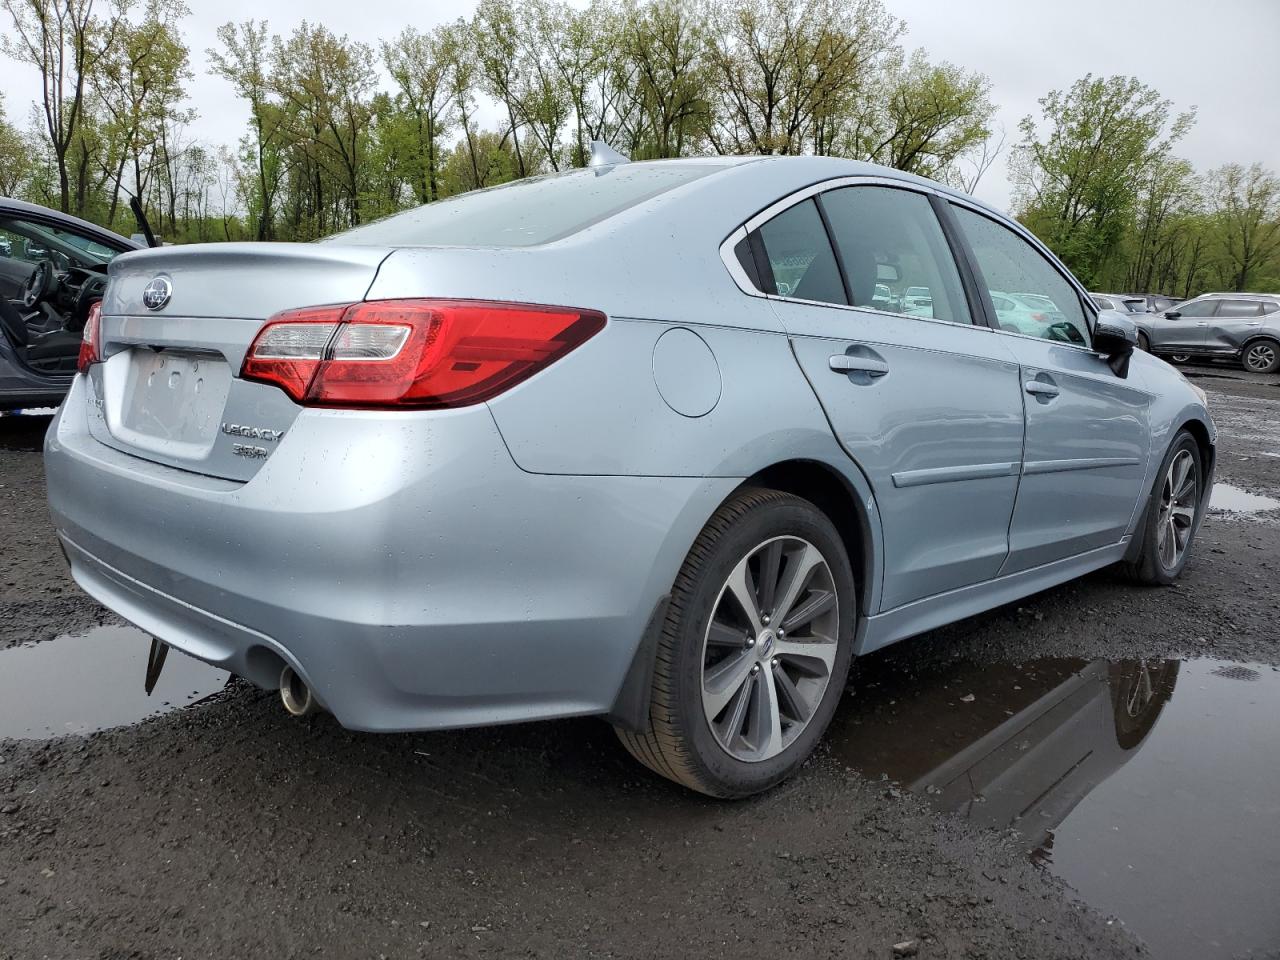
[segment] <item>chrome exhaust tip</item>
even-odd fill
[[[287,712],[296,717],[302,717],[317,713],[321,709],[311,690],[298,674],[287,664],[282,670],[279,681],[279,690],[281,701]]]

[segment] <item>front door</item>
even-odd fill
[[[1193,355],[1201,353],[1205,348],[1207,330],[1217,309],[1218,300],[1202,299],[1188,302],[1170,310],[1152,321],[1151,345],[1154,352],[1169,355]]]
[[[869,185],[838,188],[793,206],[763,225],[758,232],[775,288],[788,294],[775,302],[779,318],[791,336],[794,352],[842,444],[866,475],[879,506],[885,547],[881,610],[994,577],[1005,560],[1023,439],[1023,417],[1018,365],[1005,344],[986,326],[976,326],[950,249],[927,197],[914,191]]]
[[[1009,228],[969,208],[954,204],[952,210],[973,251],[982,286],[1050,298],[1055,306],[1037,332],[998,332],[996,336],[1018,359],[1026,422],[1022,474],[1009,535],[1011,553],[1001,573],[1012,573],[1116,543],[1124,536],[1141,496],[1149,449],[1148,396],[1139,382],[1118,377],[1101,357],[1089,349],[1090,330],[1082,297],[1060,271],[1032,243]]]

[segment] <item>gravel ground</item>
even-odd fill
[[[978,830],[883,782],[866,781],[823,750],[795,780],[762,798],[731,805],[706,801],[653,777],[630,762],[605,725],[590,720],[424,735],[376,736],[345,732],[329,718],[291,722],[271,696],[238,682],[211,702],[130,728],[46,742],[0,741],[0,958],[547,956],[560,957],[814,956],[893,957],[893,944],[914,940],[919,957],[1132,957],[1146,950],[1122,925],[1077,902],[1067,887],[1030,863],[1016,833]],[[1184,579],[1173,589],[1136,589],[1103,572],[910,641],[876,656],[876,675],[912,673],[956,659],[1015,663],[1038,657],[1213,657],[1278,665],[1280,514],[1245,517],[1214,512],[1203,527]],[[79,592],[67,576],[44,509],[39,444],[44,421],[0,421],[0,648],[118,621]],[[1280,382],[1197,369],[1223,433],[1217,479],[1280,498]]]

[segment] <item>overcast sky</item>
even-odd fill
[[[1261,162],[1275,170],[1280,162],[1280,0],[987,0],[885,0],[888,9],[908,24],[907,47],[923,47],[933,59],[944,59],[990,76],[998,121],[1007,131],[1006,151],[978,189],[978,196],[1003,208],[1010,199],[1004,162],[1022,116],[1037,111],[1037,99],[1049,90],[1065,88],[1085,73],[1134,75],[1173,101],[1176,111],[1198,106],[1198,123],[1176,150],[1203,171],[1226,162]],[[190,101],[200,113],[192,135],[206,143],[235,143],[243,132],[248,113],[227,83],[208,74],[205,50],[214,43],[216,26],[229,20],[267,17],[274,32],[286,33],[304,17],[369,44],[394,36],[407,22],[423,28],[472,13],[470,0],[438,0],[422,4],[381,0],[187,0],[193,12],[186,22],[186,40],[192,52],[194,79],[189,83]],[[0,60],[0,81],[11,120],[23,122],[39,88],[36,73]],[[481,122],[496,123],[496,115],[481,115]]]

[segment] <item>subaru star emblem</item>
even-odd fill
[[[142,299],[145,306],[152,310],[159,310],[167,304],[172,294],[172,284],[168,277],[158,276],[148,282],[142,294]]]

